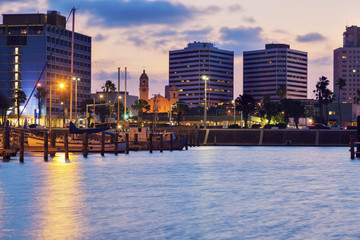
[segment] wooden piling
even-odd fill
[[[170,134],[170,149],[171,153],[173,149],[173,136],[174,135]]]
[[[115,131],[114,144],[115,144],[114,147],[114,155],[118,155],[118,130]]]
[[[2,136],[3,144],[3,151],[2,153],[3,157],[3,161],[7,161],[11,158],[8,155],[8,151],[10,148],[10,132],[5,129],[3,131],[3,138]]]
[[[151,154],[153,150],[152,140],[153,136],[153,135],[154,134],[150,133],[149,146],[149,150]]]
[[[192,147],[193,145],[192,140],[192,136],[190,133],[189,138],[189,147]]]
[[[69,152],[68,137],[68,132],[64,132],[64,146],[65,158],[66,160],[69,159]]]
[[[138,144],[138,135],[136,132],[134,135],[134,144]]]
[[[196,141],[195,143],[196,139],[195,134],[192,134],[192,140],[193,138],[192,144],[193,142],[193,147],[197,146],[196,145]]]
[[[44,161],[48,161],[48,142],[49,138],[48,138],[49,136],[47,131],[45,131],[44,134]]]
[[[126,138],[126,152],[124,153],[129,154],[129,135],[127,132],[125,136]]]
[[[102,132],[101,139],[101,156],[104,156],[105,154],[105,134],[106,133]]]
[[[88,132],[87,134],[86,132],[82,134],[82,143],[83,141],[82,153],[85,158],[88,156]]]
[[[185,150],[188,150],[188,135],[185,135]]]
[[[160,137],[160,152],[163,152],[163,134],[161,134]]]
[[[351,159],[355,159],[355,155],[354,144],[354,140],[353,136],[350,136],[350,147]]]
[[[56,148],[56,133],[53,131],[51,131],[50,134],[50,146],[52,149]],[[55,156],[56,152],[54,151],[50,151],[50,156],[53,157]]]
[[[20,144],[19,161],[22,163],[24,163],[24,131],[22,130],[20,130]]]
[[[178,144],[179,150],[182,150],[182,135],[178,135]]]

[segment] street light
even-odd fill
[[[234,105],[234,126],[236,123],[236,114],[235,116],[236,112],[236,101],[234,100],[232,100],[232,102]]]
[[[204,112],[204,127],[206,130],[207,114],[207,82],[209,79],[210,78],[205,75],[203,75],[202,78],[205,82],[205,88],[204,86],[205,93],[205,97]]]
[[[64,98],[63,93],[63,89],[65,88],[65,84],[64,83],[60,83],[59,86],[61,90],[60,96],[60,104],[63,105],[63,125],[65,125],[65,105],[63,101],[61,101],[62,98]]]
[[[75,112],[76,118],[75,123],[77,123],[78,119],[77,108],[78,104],[77,103],[77,88],[78,90],[77,85],[78,81],[80,81],[80,78],[73,77],[73,79],[75,82]]]

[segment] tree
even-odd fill
[[[143,113],[148,111],[150,110],[150,106],[146,100],[140,99],[135,101],[134,105],[131,106],[132,109],[138,112],[138,120],[141,121],[142,121],[143,117]]]
[[[284,99],[285,97],[286,99],[287,93],[286,85],[282,84],[281,84],[279,88],[277,90],[276,95],[279,96],[280,100]]]
[[[114,92],[115,94],[116,89],[115,85],[111,80],[107,80],[104,85],[104,86],[100,87],[102,88],[104,93],[106,93],[107,99],[107,103],[109,103],[109,95],[113,94]],[[109,121],[110,123],[111,113],[111,109],[110,107],[108,108],[109,112]]]
[[[255,110],[255,106],[256,106],[254,98],[251,95],[245,94],[241,95],[238,96],[235,101],[236,109],[238,111],[242,111],[245,121],[245,128],[249,127],[248,126],[248,119],[249,115],[253,113]]]
[[[46,89],[43,87],[39,87],[37,89],[37,93],[33,96],[38,99],[38,107],[39,113],[38,118],[40,121],[41,117],[41,101],[46,98],[47,94],[48,94]]]
[[[21,105],[26,102],[27,97],[24,91],[20,90],[16,90],[18,91],[15,94],[15,99],[17,104],[17,108],[18,122],[18,126],[20,126],[20,121],[19,123],[20,117],[20,105]]]
[[[327,112],[328,108],[328,104],[332,102],[334,99],[334,95],[332,91],[328,89],[329,84],[329,80],[324,76],[323,76],[319,78],[319,80],[316,85],[316,89],[313,91],[315,94],[317,100],[318,100],[320,112],[319,117],[320,115],[320,122],[326,124],[327,124],[327,116],[328,116]],[[324,120],[324,118],[324,107],[325,105],[326,115]]]
[[[284,98],[280,101],[282,110],[284,113],[284,121],[286,124],[286,126],[289,122],[289,118],[291,117],[291,113],[293,105],[293,100]]]
[[[6,120],[7,112],[8,109],[13,106],[13,102],[8,98],[3,95],[0,94],[0,108],[2,123],[2,127],[6,126],[5,125]]]
[[[339,113],[339,125],[341,125],[342,121],[341,104],[341,92],[346,85],[346,80],[342,78],[339,78],[335,84],[336,85],[338,86],[338,97]]]
[[[177,124],[180,125],[180,123],[182,120],[182,115],[186,114],[189,110],[189,108],[187,104],[182,102],[178,102],[172,107],[172,111],[177,114]]]
[[[360,89],[357,89],[357,93],[353,100],[354,100],[354,104],[360,104]]]
[[[290,112],[290,116],[294,118],[294,121],[297,129],[298,129],[299,119],[299,118],[304,117],[305,117],[305,107],[301,102],[296,100],[292,100],[290,106],[291,104]]]
[[[269,95],[265,95],[263,101],[263,105],[260,111],[260,116],[262,117],[266,117],[267,120],[269,125],[273,116],[274,117],[278,114],[281,109],[280,108],[280,104],[277,102],[272,102],[270,97]]]

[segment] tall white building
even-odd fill
[[[189,104],[200,104],[204,103],[205,95],[205,81],[203,80],[203,76],[207,76],[207,103],[210,105],[214,105],[223,102],[227,102],[233,100],[233,75],[234,55],[233,51],[222,50],[216,47],[211,43],[196,42],[188,44],[188,47],[180,50],[174,50],[169,52],[169,87],[175,86],[179,91],[179,100]]]
[[[286,88],[286,97],[292,99],[307,99],[307,52],[290,49],[290,46],[286,44],[266,44],[264,50],[246,51],[244,52],[243,69],[243,92],[253,96],[255,100],[260,100],[266,95],[270,95],[271,99],[279,99],[278,95],[276,94],[279,88]]]
[[[336,96],[336,100],[339,100],[343,102],[352,102],[357,93],[357,89],[359,89],[360,79],[360,63],[359,65],[360,57],[360,27],[355,26],[346,27],[346,30],[343,34],[343,47],[334,50],[334,92]],[[338,86],[336,83],[340,77],[346,81],[346,86],[342,89],[340,97]]]

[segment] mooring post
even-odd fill
[[[20,151],[19,156],[19,160],[22,164],[24,161],[24,131],[22,130],[20,130]]]
[[[51,131],[50,134],[50,147],[54,149],[55,147],[56,149],[56,133],[53,131]],[[50,151],[50,156],[53,157],[55,156],[56,152],[54,151]]]
[[[355,139],[356,142],[360,142],[360,116],[357,116],[357,135]],[[356,157],[360,157],[360,145],[358,144],[356,144],[356,150],[355,155]]]
[[[64,132],[64,146],[65,158],[66,160],[69,159],[69,152],[68,137],[68,132]]]
[[[47,131],[45,131],[44,134],[44,161],[48,161],[48,142],[49,138],[47,137],[49,136]]]
[[[193,146],[194,148],[196,145],[196,141],[195,134],[192,134],[193,142],[192,140]]]
[[[163,134],[161,134],[160,137],[160,152],[163,152]]]
[[[178,144],[179,150],[182,150],[182,135],[179,134],[178,137]]]
[[[138,134],[136,134],[138,133],[134,134],[134,144],[138,144]]]
[[[127,132],[125,138],[126,136],[126,152],[124,153],[129,154],[129,135]]]
[[[114,147],[114,155],[118,155],[118,130],[115,131],[114,144],[115,144]]]
[[[170,150],[172,153],[173,147],[173,135],[171,132],[170,137]]]
[[[354,144],[354,140],[353,136],[350,136],[350,147],[351,159],[354,159],[355,157]]]
[[[149,150],[151,154],[153,150],[152,140],[153,136],[153,135],[154,134],[150,133],[149,146]]]
[[[189,136],[189,147],[192,147],[192,135],[191,134],[187,135]]]
[[[105,134],[106,133],[102,132],[101,139],[101,156],[104,156],[105,150]]]
[[[82,153],[85,158],[88,156],[88,132],[87,134],[86,132],[82,134],[82,143],[83,141]]]
[[[3,131],[3,151],[2,153],[3,157],[3,161],[8,161],[10,158],[8,154],[7,150],[10,149],[10,131],[6,130],[6,127]]]
[[[185,135],[185,150],[188,150],[188,135]]]

